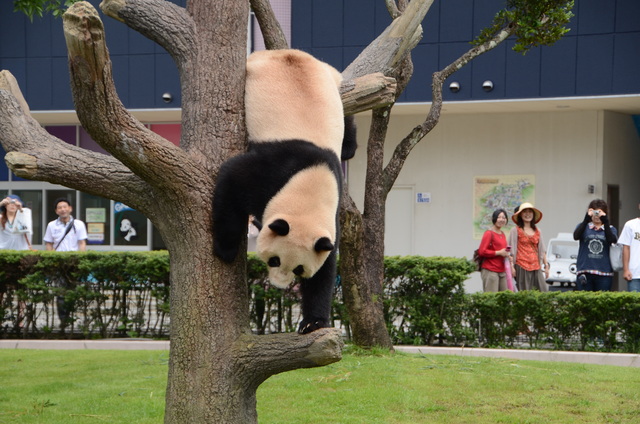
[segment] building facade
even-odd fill
[[[520,197],[531,201],[545,213],[540,227],[547,240],[561,232],[572,232],[592,198],[605,198],[610,204],[612,221],[619,230],[626,220],[636,216],[640,193],[637,164],[640,160],[638,125],[640,113],[640,3],[635,0],[576,0],[570,32],[554,46],[536,47],[523,56],[511,50],[514,43],[511,39],[459,70],[445,82],[445,103],[440,123],[412,152],[387,200],[386,253],[470,257],[486,224],[486,215],[493,205],[513,205]],[[48,17],[29,19],[13,12],[10,2],[0,3],[0,67],[14,73],[37,120],[56,136],[85,148],[101,151],[77,122],[72,104],[61,20]],[[436,0],[423,23],[423,38],[412,54],[415,74],[394,108],[387,140],[387,156],[409,131],[424,120],[430,104],[430,76],[469,49],[471,41],[504,4],[504,0]],[[180,135],[180,91],[177,71],[167,52],[120,23],[104,16],[107,42],[113,62],[114,78],[123,103],[152,129],[178,144]],[[271,1],[294,47],[304,50],[342,70],[391,22],[383,0],[313,0],[305,1],[275,0]],[[61,195],[73,196],[78,218],[102,220],[102,235],[96,232],[93,249],[133,248],[146,249],[163,247],[149,222],[139,214],[135,219],[141,231],[136,245],[120,239],[118,227],[125,214],[137,214],[122,205],[57,186],[18,179],[0,163],[0,195],[15,191],[31,206],[42,230],[54,212],[45,206]],[[366,159],[366,142],[370,113],[356,115],[361,148],[348,165],[348,189],[357,204],[362,205]],[[249,37],[253,45],[259,48],[258,28],[252,20]],[[480,288],[479,275],[468,282],[470,292]],[[458,90],[448,88],[457,82]]]

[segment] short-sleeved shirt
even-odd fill
[[[636,218],[627,222],[624,226],[618,241],[619,244],[626,245],[630,247],[629,268],[632,274],[632,278],[636,279],[640,278],[640,218]]]
[[[78,241],[87,239],[87,233],[85,224],[81,221],[71,218],[66,225],[58,218],[47,225],[45,235],[43,240],[47,243],[53,243],[54,250],[59,251],[78,251]],[[73,225],[66,236],[64,236],[66,230],[69,225]]]

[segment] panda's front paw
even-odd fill
[[[238,248],[225,248],[222,243],[214,242],[214,250],[216,255],[226,262],[229,263],[233,262],[236,257],[238,252]]]
[[[301,334],[307,334],[314,331],[319,329],[329,327],[329,323],[323,319],[317,319],[303,319],[299,326],[298,333]]]

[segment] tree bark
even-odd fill
[[[111,63],[105,41],[104,29],[95,9],[89,3],[77,3],[64,14],[64,29],[68,47],[72,90],[81,124],[110,155],[100,154],[72,146],[48,134],[31,116],[14,78],[5,70],[0,75],[0,140],[7,153],[5,159],[13,172],[22,177],[54,183],[124,202],[145,214],[159,230],[169,249],[171,261],[171,347],[165,417],[165,423],[257,423],[255,397],[257,386],[271,375],[299,368],[327,365],[340,359],[342,347],[341,333],[334,329],[325,329],[303,336],[297,334],[258,336],[250,334],[244,256],[229,266],[214,257],[211,221],[211,201],[217,170],[222,162],[245,148],[244,111],[243,105],[247,2],[235,2],[222,8],[213,8],[203,2],[190,2],[187,11],[168,2],[153,0],[105,0],[102,5],[106,13],[137,29],[166,48],[177,62],[183,90],[183,122],[180,148],[151,132],[128,112],[119,100],[112,80]]]

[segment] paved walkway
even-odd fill
[[[634,354],[559,351],[499,349],[418,346],[395,346],[396,351],[421,354],[439,354],[478,357],[494,357],[527,360],[570,362],[631,367],[640,367],[640,355]],[[170,341],[157,341],[145,339],[110,339],[108,340],[0,340],[0,349],[39,349],[62,350],[96,349],[111,350],[168,350]]]

